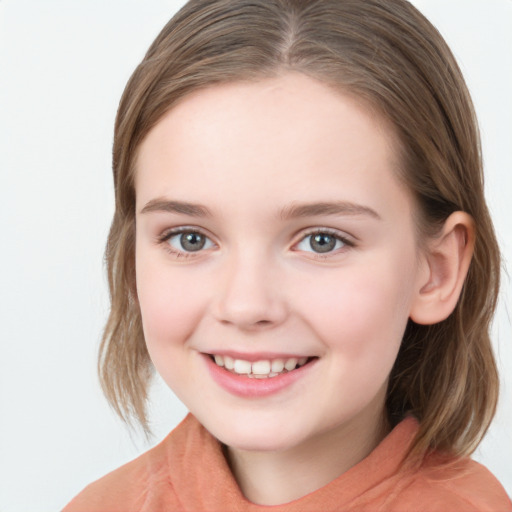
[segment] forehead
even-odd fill
[[[171,194],[173,198],[188,200],[191,193],[195,201],[206,202],[224,197],[223,190],[230,190],[229,203],[244,205],[249,196],[293,200],[308,200],[316,193],[318,200],[340,200],[362,201],[367,199],[368,191],[373,189],[375,206],[398,198],[383,194],[386,190],[393,196],[405,192],[396,177],[396,139],[393,131],[387,122],[353,97],[336,91],[317,81],[299,74],[291,73],[280,77],[249,83],[228,83],[196,92],[186,97],[165,115],[150,132],[140,146],[136,168],[136,192],[138,209],[149,200]]]

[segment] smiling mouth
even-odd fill
[[[256,379],[267,379],[276,377],[292,371],[304,366],[317,357],[304,357],[278,358],[270,360],[260,360],[252,362],[241,359],[236,359],[226,355],[209,354],[210,359],[218,366],[223,368],[233,374]]]

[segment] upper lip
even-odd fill
[[[218,351],[213,351],[203,352],[204,354],[211,355],[229,356],[230,358],[254,362],[263,360],[288,359],[295,358],[299,359],[305,357],[315,357],[309,354],[291,353],[267,352],[256,352],[246,353],[237,351],[225,350],[220,350]]]

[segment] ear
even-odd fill
[[[474,221],[470,215],[460,210],[451,214],[445,222],[440,235],[428,242],[424,257],[427,271],[423,273],[411,308],[410,317],[416,323],[426,325],[438,323],[447,318],[455,308],[461,292],[469,267],[473,253],[475,237]]]

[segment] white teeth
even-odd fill
[[[234,361],[234,372],[240,374],[250,374],[251,372],[251,363],[247,361],[237,359],[237,360]]]
[[[297,364],[298,360],[297,358],[291,358],[286,361],[284,366],[286,370],[290,371],[294,370]]]
[[[271,371],[275,373],[279,373],[283,371],[284,367],[284,360],[282,359],[275,359],[277,360],[273,360],[271,366]]]
[[[263,360],[252,363],[252,373],[256,375],[267,375],[270,373],[271,369],[271,365],[270,361],[266,360]]]
[[[252,378],[265,378],[278,376],[284,372],[293,370],[297,367],[303,366],[309,359],[306,357],[284,359],[280,358],[272,360],[260,360],[252,363],[246,360],[236,359],[226,355],[214,355],[215,362],[218,366],[223,367],[237,374],[246,375]]]
[[[224,356],[224,366],[229,370],[233,370],[234,368],[234,359],[228,356]]]

